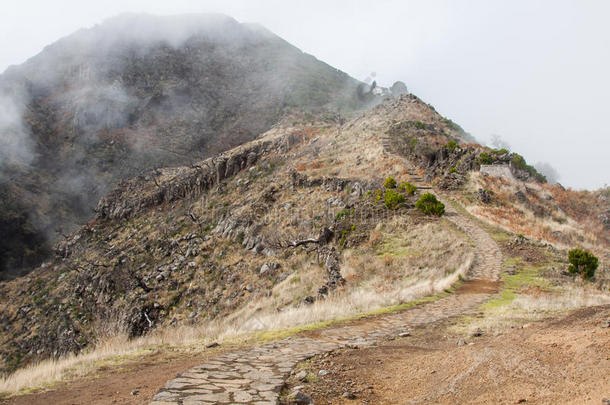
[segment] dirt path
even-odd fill
[[[373,347],[361,349],[342,348],[299,365],[298,372],[290,376],[285,391],[290,392],[297,387],[312,398],[317,405],[356,404],[521,404],[606,404],[603,399],[610,399],[610,380],[607,375],[610,368],[610,328],[606,325],[610,317],[610,305],[581,309],[569,315],[533,323],[479,336],[467,336],[453,331],[460,318],[416,326],[409,337],[389,339]]]
[[[228,353],[188,370],[167,383],[155,396],[151,405],[187,405],[221,403],[277,404],[282,386],[289,374],[298,362],[318,354],[326,353],[341,347],[370,347],[385,339],[405,333],[411,327],[441,321],[455,316],[474,312],[481,303],[497,290],[496,285],[502,262],[502,255],[500,249],[490,236],[469,219],[456,212],[450,204],[446,204],[446,218],[463,230],[475,243],[475,260],[464,284],[456,293],[426,304],[401,312],[371,318],[339,327],[322,330],[307,337],[294,337],[248,350]]]

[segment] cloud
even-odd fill
[[[7,90],[0,92],[0,172],[5,168],[9,166],[27,166],[35,159],[34,146],[29,131],[23,121],[23,115],[25,111],[25,103],[21,96],[10,94]]]
[[[537,162],[534,166],[538,172],[542,174],[546,177],[548,182],[553,184],[558,182],[560,179],[560,175],[558,171],[550,164],[545,162]]]

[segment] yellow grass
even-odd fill
[[[311,327],[328,326],[328,321],[348,318],[415,301],[450,289],[472,265],[473,253],[468,239],[448,222],[440,221],[433,225],[411,226],[397,220],[378,229],[384,241],[408,246],[414,252],[426,250],[426,255],[411,255],[398,249],[390,265],[382,265],[385,255],[382,248],[372,247],[364,255],[349,251],[344,254],[343,274],[349,280],[345,287],[311,305],[300,304],[303,295],[315,295],[315,290],[324,280],[323,269],[316,264],[304,262],[302,268],[274,288],[272,296],[260,298],[225,318],[189,326],[174,327],[156,331],[144,337],[128,340],[124,335],[110,336],[91,350],[56,360],[46,360],[19,370],[0,381],[0,392],[14,393],[28,389],[44,387],[60,381],[88,375],[104,364],[133,360],[144,354],[159,350],[203,351],[209,342],[240,344],[255,339],[257,332],[272,331],[264,336],[277,338]]]

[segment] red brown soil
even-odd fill
[[[211,350],[204,355],[200,354],[189,356],[182,354],[170,356],[161,353],[152,355],[137,363],[116,367],[107,367],[97,371],[95,375],[83,379],[59,384],[48,390],[4,399],[0,399],[0,405],[79,405],[83,404],[92,405],[106,405],[110,404],[133,405],[149,404],[157,390],[179,373],[204,362],[208,358],[218,355],[229,348],[218,350]]]
[[[300,382],[293,375],[288,382],[287,393],[296,385],[304,386],[301,391],[312,396],[316,404],[384,404],[431,403],[452,404],[461,403],[510,404],[519,403],[552,404],[560,403],[601,404],[603,399],[610,397],[610,328],[604,326],[610,318],[610,306],[580,310],[562,319],[539,322],[516,328],[495,336],[467,337],[465,346],[458,346],[457,342],[461,337],[450,333],[447,328],[451,323],[429,325],[414,331],[412,336],[389,341],[376,347],[361,349],[341,349],[329,355],[318,357],[300,366],[309,372],[311,382]],[[346,399],[346,392],[354,393],[354,399]],[[326,376],[319,376],[319,370],[329,371]]]

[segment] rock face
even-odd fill
[[[199,195],[217,185],[222,181],[255,164],[263,157],[271,153],[285,151],[299,141],[298,135],[289,134],[270,140],[260,141],[194,164],[189,168],[184,167],[172,169],[157,170],[134,178],[122,181],[117,188],[100,200],[96,209],[98,219],[127,219],[151,207],[176,200]]]
[[[20,238],[28,238],[31,231],[53,243],[91,219],[91,212],[98,200],[122,179],[139,175],[154,168],[188,164],[219,153],[256,138],[279,120],[285,112],[294,109],[318,109],[349,110],[359,108],[355,90],[358,82],[342,72],[306,54],[260,26],[240,23],[229,17],[218,15],[159,17],[144,15],[122,15],[89,29],[81,30],[52,44],[22,65],[9,67],[0,77],[0,104],[3,110],[14,112],[9,126],[0,123],[0,133],[17,138],[16,147],[0,148],[0,186],[10,190],[0,193],[0,206],[11,205],[22,221],[12,221]],[[10,268],[20,263],[28,266],[30,258],[23,256],[33,245],[25,242],[17,250],[3,239],[0,243],[0,264]],[[253,154],[213,161],[216,183],[245,165],[250,165],[258,152]]]

